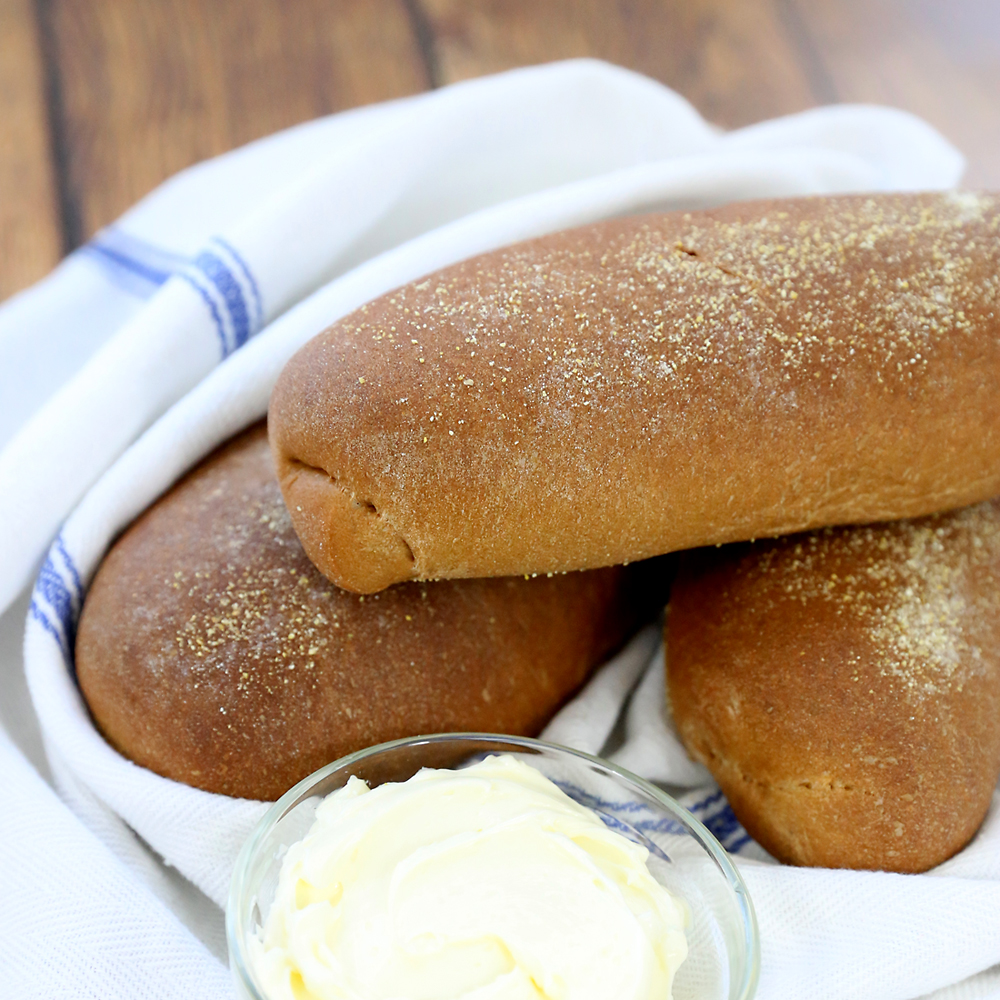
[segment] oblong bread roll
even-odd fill
[[[1000,773],[1000,499],[951,513],[884,525],[830,529],[784,539],[684,553],[673,591],[666,637],[670,699],[678,729],[690,753],[712,771],[746,830],[777,858],[793,864],[919,872],[944,861],[967,843],[983,820]]]
[[[261,424],[216,451],[132,524],[107,555],[88,591],[75,645],[78,681],[99,729],[122,754],[160,774],[212,792],[271,800],[320,766],[347,753],[390,739],[437,731],[468,730],[534,735],[653,607],[657,595],[644,567],[616,568],[552,577],[453,581],[401,585],[369,599],[339,590],[312,567],[293,531],[274,474],[265,429]]]
[[[629,218],[537,239],[456,265],[367,304],[307,344],[288,362],[273,391],[269,419],[279,478],[297,532],[313,562],[341,587],[371,593],[400,580],[554,572],[619,563],[699,545],[783,534],[816,526],[916,516],[985,499],[1000,491],[1000,200],[990,195],[948,193],[817,198],[749,203],[712,211]]]

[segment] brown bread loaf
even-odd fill
[[[512,578],[401,585],[368,599],[336,589],[310,565],[293,531],[275,479],[264,427],[260,424],[215,452],[126,530],[104,560],[87,595],[76,644],[77,677],[95,720],[110,743],[131,759],[163,775],[210,791],[250,798],[273,799],[316,768],[344,754],[384,740],[433,731],[470,730],[533,735],[635,626],[649,597],[639,573],[618,568],[539,579]]]
[[[335,324],[293,356],[276,385],[270,407],[271,436],[282,488],[304,549],[329,578],[352,591],[373,592],[399,580],[547,572],[608,565],[705,544],[772,536],[824,525],[917,516],[986,499],[1000,492],[1000,203],[993,195],[948,193],[836,197],[748,203],[712,211],[628,218],[541,238],[469,260],[388,294]]]
[[[1000,500],[948,514],[877,526],[831,529],[769,542],[684,553],[672,596],[667,638],[669,692],[678,729],[691,754],[710,768],[747,831],[778,859],[795,864],[918,872],[944,861],[967,843],[983,820],[1000,773]]]

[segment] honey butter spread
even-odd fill
[[[356,776],[320,804],[312,830],[287,850],[274,899],[259,938],[250,941],[255,976],[269,1000],[381,1000],[522,1000],[662,1000],[669,997],[674,974],[687,953],[683,907],[653,877],[646,866],[647,850],[608,828],[595,813],[578,804],[536,770],[511,756],[498,756],[457,771],[424,769],[404,783],[387,783],[371,789]]]

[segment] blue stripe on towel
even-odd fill
[[[214,236],[213,241],[229,253],[243,273],[251,289],[254,298],[256,319],[254,332],[260,329],[263,324],[264,314],[262,298],[257,281],[244,259],[229,242],[220,236]]]
[[[244,260],[229,243],[220,237],[213,237],[206,248],[201,251],[190,266],[179,275],[197,289],[210,311],[220,339],[223,360],[246,343],[260,329],[264,319],[263,304],[258,283]],[[248,302],[251,298],[253,302],[253,316]]]
[[[149,298],[175,273],[190,261],[186,257],[149,243],[114,226],[109,226],[99,232],[78,251],[94,260],[106,276],[120,287],[141,298]]]
[[[713,815],[705,817],[704,822],[706,826],[720,842],[724,843],[728,840],[739,830],[742,836],[742,829],[728,802],[723,809]]]
[[[744,847],[752,842],[752,838],[744,831],[741,835],[730,842],[727,846],[727,850],[732,853],[737,853]]]
[[[86,252],[104,257],[113,265],[141,278],[158,287],[167,281],[172,272],[163,271],[147,266],[141,262],[128,257],[119,251],[102,245],[86,244],[82,249]]]
[[[616,801],[604,799],[567,782],[558,781],[555,783],[574,799],[598,812],[608,826],[615,826],[621,823],[623,832],[630,828],[644,835],[652,833],[683,833],[683,826],[666,817],[658,817],[645,803],[638,801]],[[729,853],[737,853],[752,841],[738,820],[721,790],[717,790],[688,805],[681,799],[681,804],[701,821]],[[614,814],[628,816],[628,823],[614,818]]]
[[[591,809],[609,809],[616,812],[633,813],[644,811],[650,809],[646,804],[636,801],[617,801],[605,799],[584,789],[577,785],[566,781],[553,781],[557,786],[573,799]]]
[[[34,586],[29,612],[56,641],[67,664],[72,668],[72,654],[77,624],[83,601],[83,587],[81,577],[60,532],[47,554]]]
[[[686,807],[692,812],[704,811],[711,806],[721,802],[723,798],[723,794],[721,789],[698,802],[692,804]]]
[[[250,336],[250,320],[242,288],[232,272],[221,257],[209,250],[205,250],[198,255],[193,266],[209,279],[218,291],[225,306],[233,329],[234,350],[244,345]]]
[[[680,834],[684,832],[684,828],[674,820],[656,814],[642,801],[619,801],[604,799],[568,782],[556,781],[557,785],[574,800],[596,811],[608,826],[620,828],[625,834],[631,829],[644,836],[655,833]],[[684,807],[698,818],[730,853],[737,853],[751,841],[720,790]],[[628,817],[627,821],[618,817]]]
[[[264,306],[259,284],[246,261],[230,242],[220,236],[213,236],[194,260],[148,243],[112,225],[102,230],[78,251],[94,260],[109,279],[139,297],[148,298],[173,276],[179,276],[194,288],[205,303],[215,327],[223,359],[242,346],[261,329],[264,321]]]
[[[36,584],[36,597],[41,596],[55,613],[55,617],[62,628],[64,635],[69,635],[73,624],[73,596],[55,565],[50,551],[47,556],[39,573]]]
[[[231,352],[227,340],[226,332],[222,317],[209,291],[205,289],[193,275],[186,270],[177,275],[192,286],[199,294],[208,308],[214,322],[221,349],[221,355],[224,360]]]
[[[744,847],[751,843],[751,839],[736,816],[720,789],[699,800],[689,804],[682,803],[699,819],[730,853],[737,853]]]

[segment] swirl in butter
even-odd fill
[[[491,757],[459,771],[424,769],[404,783],[387,783],[372,789],[355,777],[319,805],[311,832],[288,849],[261,937],[250,942],[256,978],[271,1000],[311,1000],[401,998],[408,1000],[662,1000],[669,997],[674,973],[686,954],[683,907],[648,873],[647,850],[608,828],[595,813],[576,803],[539,772],[511,756]]]

